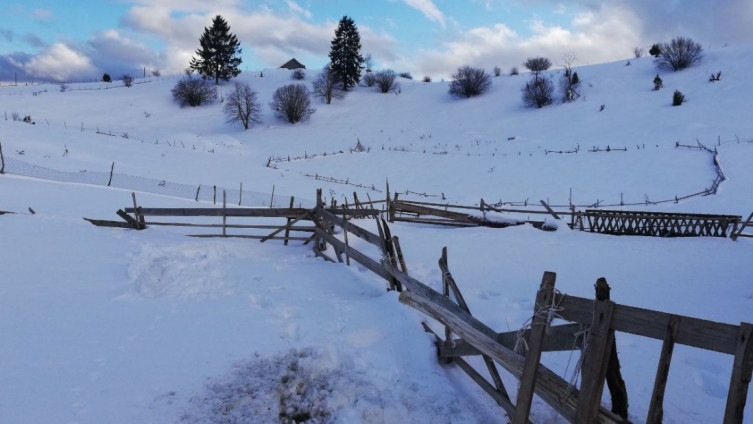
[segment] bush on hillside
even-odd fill
[[[659,77],[658,73],[653,80],[654,86],[653,91],[657,91],[661,89],[663,86],[663,80]]]
[[[122,81],[125,87],[131,87],[134,79],[133,76],[126,74],[124,74],[121,78]]]
[[[375,73],[375,84],[378,90],[382,93],[387,93],[392,91],[396,91],[399,87],[399,83],[396,82],[397,75],[394,71],[390,70],[383,70]]]
[[[275,92],[270,106],[280,118],[284,119],[293,124],[305,119],[316,111],[310,104],[310,93],[307,87],[302,84],[291,84],[278,88]]]
[[[672,105],[675,106],[679,106],[683,103],[685,102],[685,95],[678,90],[675,90],[674,94],[673,95],[673,101]]]
[[[654,43],[649,50],[649,54],[655,57],[658,57],[661,52],[661,47],[658,43]]]
[[[495,66],[493,69],[493,74],[495,77],[499,77],[501,74],[501,68],[499,66]]]
[[[402,78],[412,80],[413,78],[412,74],[409,72],[402,72],[398,75]]]
[[[633,50],[634,57],[637,59],[643,56],[645,52],[645,49],[640,47],[635,47]]]
[[[295,69],[291,74],[291,79],[296,80],[304,80],[305,78],[305,72],[301,69]]]
[[[432,81],[430,76],[426,75],[428,76],[424,76],[422,79],[423,82],[428,83]]]
[[[526,68],[536,75],[540,74],[539,73],[548,69],[551,67],[551,62],[548,58],[542,57],[537,57],[533,58],[529,58],[524,64]]]
[[[217,88],[204,79],[194,78],[189,76],[177,82],[172,90],[172,94],[175,101],[182,107],[188,106],[195,107],[205,103],[211,103],[215,101],[217,97]]]
[[[550,79],[533,77],[522,89],[522,100],[526,106],[541,108],[552,103],[554,94],[554,85]]]
[[[374,73],[372,72],[368,72],[363,76],[362,80],[363,84],[367,86],[368,87],[373,87],[376,83],[376,77]]]
[[[510,71],[510,76],[514,76],[519,75],[519,71],[517,67],[513,66]]]
[[[246,130],[253,124],[257,124],[261,122],[261,106],[257,100],[257,94],[246,82],[235,82],[233,88],[228,94],[224,106],[224,114],[228,123],[240,122]]]
[[[459,67],[456,73],[452,75],[453,80],[450,84],[449,93],[456,96],[470,97],[480,95],[486,92],[491,86],[491,76],[482,69],[468,66]]]
[[[112,78],[111,77],[108,73],[104,73],[102,79],[103,82],[107,82],[108,83],[112,82]]]
[[[669,43],[662,43],[661,47],[661,51],[654,61],[658,67],[678,71],[689,67],[699,62],[703,57],[703,47],[689,38],[681,37],[673,38]]]

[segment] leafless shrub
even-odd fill
[[[673,38],[669,43],[662,43],[660,47],[661,51],[654,61],[657,66],[661,68],[670,69],[676,71],[690,67],[700,61],[703,57],[703,47],[689,38],[681,37]]]
[[[501,68],[499,66],[495,66],[493,69],[493,74],[495,77],[499,77],[501,74]]]
[[[172,90],[173,99],[182,107],[189,106],[195,107],[205,103],[211,103],[217,99],[217,91],[215,86],[211,84],[206,80],[195,78],[189,76],[179,81]]]
[[[307,87],[302,84],[291,84],[278,88],[275,92],[270,106],[277,114],[281,118],[285,119],[291,124],[296,123],[307,118],[316,111],[311,107],[310,100],[310,93]]]
[[[553,100],[554,90],[554,85],[549,78],[534,77],[522,88],[522,97],[524,104],[530,107],[534,107],[541,108],[546,105],[551,104]]]
[[[634,57],[637,58],[643,57],[645,53],[645,49],[640,47],[635,47],[633,50]]]
[[[125,87],[131,87],[133,83],[133,79],[134,79],[131,75],[125,74],[121,77],[121,79]]]
[[[374,73],[370,71],[363,76],[362,80],[364,84],[368,87],[373,87],[376,83],[376,77]]]
[[[459,68],[453,76],[453,80],[450,84],[449,93],[456,96],[470,97],[480,95],[487,91],[491,86],[491,76],[482,69],[468,66],[464,66]]]
[[[513,66],[510,71],[510,75],[513,76],[519,75],[519,71],[517,67]]]
[[[228,93],[226,101],[224,105],[224,114],[228,123],[240,122],[246,130],[253,124],[257,124],[261,122],[261,106],[257,100],[257,94],[246,82],[235,82],[232,90]]]
[[[399,84],[395,81],[397,76],[394,70],[383,70],[375,73],[375,84],[378,90],[382,93],[387,93],[391,91],[395,91],[399,88]]]

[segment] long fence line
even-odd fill
[[[741,424],[753,368],[753,324],[731,325],[617,304],[609,299],[609,286],[604,278],[597,279],[595,300],[560,294],[554,290],[556,273],[545,272],[537,294],[530,326],[517,331],[498,333],[474,317],[449,269],[446,247],[439,260],[443,289],[441,293],[410,276],[398,237],[392,235],[386,220],[379,217],[380,211],[370,208],[327,208],[319,190],[314,209],[292,208],[269,209],[265,208],[219,208],[149,208],[137,206],[134,194],[134,206],[117,212],[126,221],[116,225],[141,230],[158,223],[150,218],[171,216],[183,218],[210,217],[222,219],[222,234],[194,235],[201,237],[238,237],[227,233],[231,229],[262,229],[267,232],[275,226],[228,223],[227,219],[282,218],[285,223],[263,236],[245,236],[263,241],[274,239],[311,243],[315,253],[329,261],[349,264],[355,261],[384,279],[389,289],[399,291],[399,301],[423,313],[444,328],[444,337],[425,321],[424,329],[433,335],[438,351],[439,360],[456,364],[503,408],[513,424],[528,424],[534,393],[570,423],[628,423],[628,392],[620,374],[615,332],[624,332],[663,341],[646,423],[659,424],[664,416],[663,403],[674,345],[680,344],[734,356],[723,420],[723,424]],[[575,350],[582,349],[580,365],[581,383],[577,388],[540,363],[541,352]],[[521,382],[514,402],[500,378],[499,366]],[[353,247],[349,241],[349,234],[376,247],[381,254],[377,259]],[[353,217],[376,217],[378,235],[350,222]],[[487,376],[463,359],[470,356],[481,356]],[[612,399],[611,411],[600,404],[605,381]],[[288,237],[289,231],[305,231],[308,237]],[[162,224],[198,227],[208,225],[182,222]],[[552,319],[556,317],[570,323],[554,326]],[[310,221],[313,225],[300,227],[300,221]]]

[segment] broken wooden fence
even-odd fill
[[[334,262],[325,252],[327,243],[332,246],[338,261],[343,261],[341,256],[354,260],[387,280],[391,289],[401,291],[400,301],[424,313],[445,326],[444,339],[424,323],[425,329],[435,335],[440,360],[454,362],[504,408],[513,423],[528,423],[533,393],[538,396],[571,423],[625,423],[627,415],[627,393],[620,377],[612,375],[619,366],[616,353],[615,332],[620,331],[660,340],[663,344],[647,418],[647,423],[660,423],[663,415],[663,400],[674,344],[681,344],[734,356],[734,360],[723,424],[742,423],[748,387],[753,369],[753,324],[743,323],[737,326],[616,304],[603,295],[594,300],[564,295],[554,291],[555,273],[545,272],[536,300],[531,326],[527,331],[498,333],[473,317],[447,266],[446,248],[439,262],[443,277],[443,293],[439,293],[407,274],[386,222],[377,220],[380,235],[373,234],[323,209],[320,204],[313,213],[330,225],[317,225],[317,253]],[[540,363],[541,352],[579,349],[586,346],[581,367],[581,384],[577,389]],[[374,259],[351,247],[332,232],[322,228],[342,227],[343,239],[348,240],[348,232],[380,248],[382,257]],[[500,378],[497,364],[521,381],[516,401],[512,401]],[[491,381],[471,366],[462,357],[481,355]],[[605,379],[609,384],[613,407],[612,411],[600,406]],[[518,354],[514,348],[522,338],[528,348],[526,354]],[[552,326],[551,317],[556,317],[571,323]]]
[[[606,210],[596,210],[592,209],[581,212],[577,212],[574,216],[573,228],[585,231],[617,235],[635,235],[665,237],[725,237],[736,233],[742,216],[731,215],[693,214]]]
[[[743,232],[748,228],[753,228],[753,212],[748,217],[737,229],[738,230],[733,230],[730,236],[733,240],[737,240],[737,238],[742,237],[749,238],[753,238],[753,234],[745,233]]]
[[[530,328],[521,331],[497,333],[473,316],[448,268],[446,248],[438,262],[443,275],[443,293],[438,292],[408,275],[398,238],[392,236],[386,221],[378,218],[376,210],[360,209],[325,208],[319,190],[315,209],[221,208],[143,208],[136,205],[118,212],[130,218],[116,225],[141,229],[151,225],[195,226],[190,223],[165,222],[149,220],[145,217],[220,217],[223,224],[212,224],[210,228],[222,228],[222,234],[198,235],[202,237],[244,237],[226,233],[229,228],[270,228],[266,226],[229,225],[226,218],[249,217],[283,218],[287,221],[270,234],[252,237],[265,241],[284,231],[292,231],[294,222],[310,219],[314,225],[304,229],[312,234],[303,241],[314,241],[314,252],[328,260],[349,263],[353,260],[385,279],[390,289],[400,291],[399,300],[434,319],[445,327],[444,339],[425,323],[423,328],[434,334],[440,360],[455,363],[465,372],[505,410],[514,424],[528,423],[534,393],[571,423],[625,423],[627,415],[627,392],[607,376],[608,371],[615,368],[616,356],[615,332],[625,332],[663,341],[647,418],[647,423],[660,423],[663,416],[663,401],[674,345],[681,344],[734,356],[723,424],[741,424],[753,369],[753,324],[730,325],[617,304],[601,295],[594,300],[560,294],[554,290],[556,274],[545,272],[537,295]],[[584,347],[580,388],[575,387],[539,362],[542,352],[580,349]],[[505,388],[499,375],[498,364],[521,382],[515,403]],[[348,233],[377,247],[381,258],[375,259],[350,245]],[[371,216],[377,218],[378,236],[350,222],[346,217]],[[470,365],[463,357],[481,355],[491,381]],[[612,394],[612,412],[600,405],[605,379]],[[526,351],[519,353],[515,347],[525,340]],[[551,325],[555,317],[571,324]],[[328,245],[333,248],[335,259],[330,256]],[[336,230],[342,228],[342,241]],[[279,237],[289,241],[293,237]]]

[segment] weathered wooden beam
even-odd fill
[[[382,244],[382,240],[379,236],[368,231],[338,216],[323,208],[318,208],[313,211],[313,214],[318,216],[334,225],[342,227],[347,231],[374,245],[381,248]],[[374,209],[369,211],[375,211]]]
[[[148,208],[140,207],[138,212],[142,215],[147,216],[215,216],[220,217],[224,215],[230,217],[297,217],[309,211],[309,209],[301,208],[231,208],[224,210],[221,208]],[[332,214],[337,215],[347,214],[348,216],[361,217],[374,216],[378,214],[378,211],[367,209],[349,210],[333,209],[327,211]],[[124,208],[127,213],[134,213],[134,208]]]
[[[753,373],[753,324],[745,323],[740,323],[735,356],[728,394],[723,424],[742,424],[749,386]]]
[[[552,215],[555,219],[559,220],[561,219],[557,213],[543,200],[540,200],[540,203],[544,206],[548,213]]]
[[[534,312],[528,337],[528,351],[525,356],[524,366],[520,381],[515,413],[512,420],[512,424],[525,424],[528,420],[532,404],[538,369],[542,351],[543,342],[548,324],[548,310],[554,299],[554,289],[556,274],[552,272],[545,272],[536,297]]]
[[[121,209],[120,209],[115,213],[119,216],[128,224],[129,228],[135,229],[137,230],[141,229],[138,221],[129,215]]]
[[[166,226],[185,227],[208,228],[222,228],[223,224],[205,224],[183,223],[179,223],[154,221],[145,222],[150,226]],[[244,229],[258,229],[262,230],[277,229],[281,227],[278,225],[257,225],[235,224],[226,224],[225,228]],[[301,225],[299,226],[294,226],[290,227],[290,231],[307,232],[312,232],[317,227],[313,226],[305,226]]]
[[[357,250],[352,248],[348,250],[348,255],[354,260],[381,277],[387,280],[391,278],[390,274],[387,272],[385,267],[380,263],[374,260]],[[327,242],[339,248],[344,249],[345,247],[345,243],[335,237],[320,229],[316,229],[315,234],[316,234]]]
[[[260,240],[268,236],[252,235],[240,235],[206,234],[188,234],[187,237],[200,238],[238,238],[247,239]],[[288,237],[289,240],[296,241],[308,241],[311,237]],[[285,238],[281,236],[277,237],[273,237],[272,240],[284,240]]]
[[[565,351],[580,350],[583,346],[583,340],[579,335],[585,327],[581,324],[577,323],[570,323],[554,326],[549,326],[542,347],[542,352]],[[448,358],[460,356],[473,356],[482,354],[465,340],[459,339],[455,339],[450,342],[440,347],[439,356]],[[513,350],[518,339],[519,335],[518,331],[512,331],[496,334],[496,341],[509,349]],[[527,338],[531,330],[526,328],[520,336]]]
[[[646,421],[646,424],[661,424],[663,420],[663,403],[674,346],[681,320],[679,316],[675,315],[671,315],[664,340],[657,368],[656,376],[653,389]]]
[[[474,227],[478,226],[478,224],[467,222],[460,222],[442,218],[412,218],[408,217],[394,216],[392,221],[400,222],[404,222],[424,224],[439,225],[449,226],[456,227]]]
[[[676,343],[722,353],[735,354],[738,342],[739,326],[682,316],[683,324],[678,332]],[[670,320],[670,314],[646,309],[623,305],[615,305],[612,326],[614,330],[656,339],[663,340]],[[558,294],[556,303],[563,309],[557,314],[567,321],[590,324],[592,320],[593,300]]]
[[[306,212],[308,213],[303,214],[296,218],[291,220],[289,217],[286,225],[280,227],[268,235],[267,238],[262,238],[259,242],[263,242],[270,238],[275,236],[279,233],[285,231],[288,233],[291,227],[298,222],[305,219],[310,219],[310,212]]]
[[[132,225],[126,222],[120,221],[101,220],[85,218],[86,217],[82,218],[96,226],[107,227],[123,228],[127,228],[132,229]],[[4,213],[0,212],[0,216]]]
[[[576,423],[593,423],[596,419],[601,401],[609,357],[612,347],[614,335],[611,325],[614,307],[614,303],[610,301],[598,301],[594,303],[593,321],[588,336],[588,345],[584,353],[585,357],[581,369],[581,387],[577,402],[577,410],[574,421]]]

